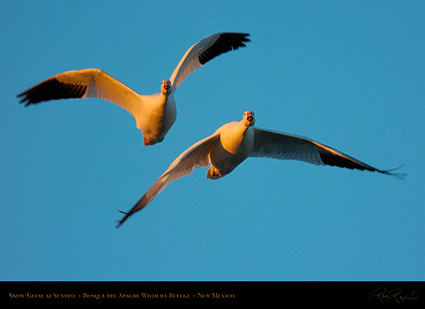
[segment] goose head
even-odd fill
[[[245,111],[243,115],[243,117],[242,122],[243,122],[245,126],[250,127],[254,125],[255,123],[255,119],[254,112],[252,111]]]
[[[172,92],[171,91],[172,88],[170,80],[163,80],[161,83],[161,93],[166,94],[164,95],[168,95]]]

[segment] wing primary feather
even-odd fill
[[[118,228],[134,213],[141,210],[153,200],[153,197],[152,197],[147,193],[143,195],[143,196],[133,207],[130,211],[126,212],[119,210],[119,212],[124,214],[123,218],[117,222],[116,228]]]
[[[25,103],[25,106],[51,100],[63,99],[78,98],[82,98],[87,90],[87,85],[79,85],[67,83],[63,83],[59,81],[54,77],[52,77],[25,91],[17,95],[18,98],[22,97],[20,103]]]
[[[255,128],[255,137],[254,148],[251,157],[265,157],[288,160],[298,160],[318,165],[324,165],[335,166],[343,168],[362,170],[367,170],[373,172],[377,172],[400,179],[403,179],[408,175],[404,173],[395,173],[394,171],[401,167],[388,170],[381,170],[373,167],[354,158],[334,149],[304,137]]]
[[[392,171],[397,170],[404,166],[405,164],[402,165],[398,166],[398,167],[382,171],[383,173],[388,175],[399,179],[404,180],[405,178],[408,174],[406,173],[395,173]]]
[[[229,51],[238,49],[240,47],[246,47],[246,44],[243,42],[248,42],[251,40],[246,37],[250,35],[246,33],[221,33],[218,38],[216,42],[215,42],[208,48],[198,56],[199,62],[203,65],[217,56],[224,53]]]
[[[373,172],[377,172],[400,179],[404,179],[407,175],[406,173],[394,173],[393,171],[398,169],[405,165],[394,168],[388,170],[384,170],[378,169],[360,161],[329,147],[316,142],[311,142],[320,148],[320,157],[324,164],[344,168],[363,170],[367,170]]]
[[[209,36],[196,43],[188,49],[176,67],[170,78],[170,80],[174,88],[177,89],[186,77],[209,61],[218,56],[229,51],[238,49],[240,47],[246,47],[245,43],[251,41],[246,37],[250,35],[246,33],[234,33],[226,32],[224,33],[217,33]]]

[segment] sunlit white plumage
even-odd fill
[[[245,43],[250,41],[245,33],[217,33],[207,37],[190,47],[182,58],[169,79],[161,82],[161,92],[150,95],[141,95],[100,69],[88,69],[65,72],[54,76],[19,94],[18,97],[23,97],[21,103],[28,105],[55,99],[84,98],[93,97],[107,100],[125,109],[135,117],[137,128],[141,130],[144,137],[144,145],[153,145],[163,140],[175,121],[177,114],[174,93],[187,76],[206,63],[220,54],[246,46]]]
[[[169,167],[135,205],[132,209],[123,216],[117,226],[121,225],[129,216],[145,207],[159,193],[171,182],[191,173],[194,167],[209,167],[206,178],[214,180],[221,178],[230,173],[241,163],[249,157],[263,157],[287,160],[298,160],[317,165],[326,165],[343,167],[352,169],[365,170],[382,173],[402,179],[406,174],[394,173],[390,170],[383,170],[377,169],[332,148],[303,137],[271,131],[253,127],[255,123],[254,113],[246,110],[241,121],[224,124],[218,130],[208,137],[194,144],[175,159]]]

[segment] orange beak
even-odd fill
[[[163,86],[166,91],[168,91],[170,87],[169,83],[167,82],[163,82]]]
[[[247,115],[247,119],[248,121],[252,121],[253,119],[252,113],[250,112],[248,112]]]

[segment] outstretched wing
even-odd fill
[[[176,90],[186,77],[198,68],[217,56],[229,51],[238,49],[240,47],[246,47],[245,42],[251,41],[246,37],[250,34],[242,33],[216,33],[203,39],[189,48],[178,64],[170,78],[171,83]]]
[[[210,151],[219,139],[220,134],[217,130],[214,134],[196,143],[186,150],[178,157],[174,161],[162,175],[143,196],[133,207],[130,211],[126,213],[118,223],[117,228],[130,216],[134,213],[140,210],[150,203],[156,195],[160,193],[168,184],[184,176],[193,172],[194,166],[199,167],[203,166],[207,167],[210,161]]]
[[[142,100],[140,95],[111,76],[100,69],[83,69],[85,70],[69,71],[53,76],[33,87],[17,95],[18,97],[22,97],[20,103],[25,103],[25,107],[31,104],[36,104],[44,101],[60,99],[81,98],[93,97],[107,100],[125,109],[136,117],[142,106]]]
[[[275,132],[258,128],[254,128],[255,136],[254,147],[250,157],[265,157],[286,160],[297,160],[318,165],[326,165],[335,166],[352,169],[365,170],[382,173],[399,178],[404,178],[405,174],[391,172],[395,169],[389,170],[381,170],[373,167],[345,154],[334,149],[309,139],[303,137]]]

